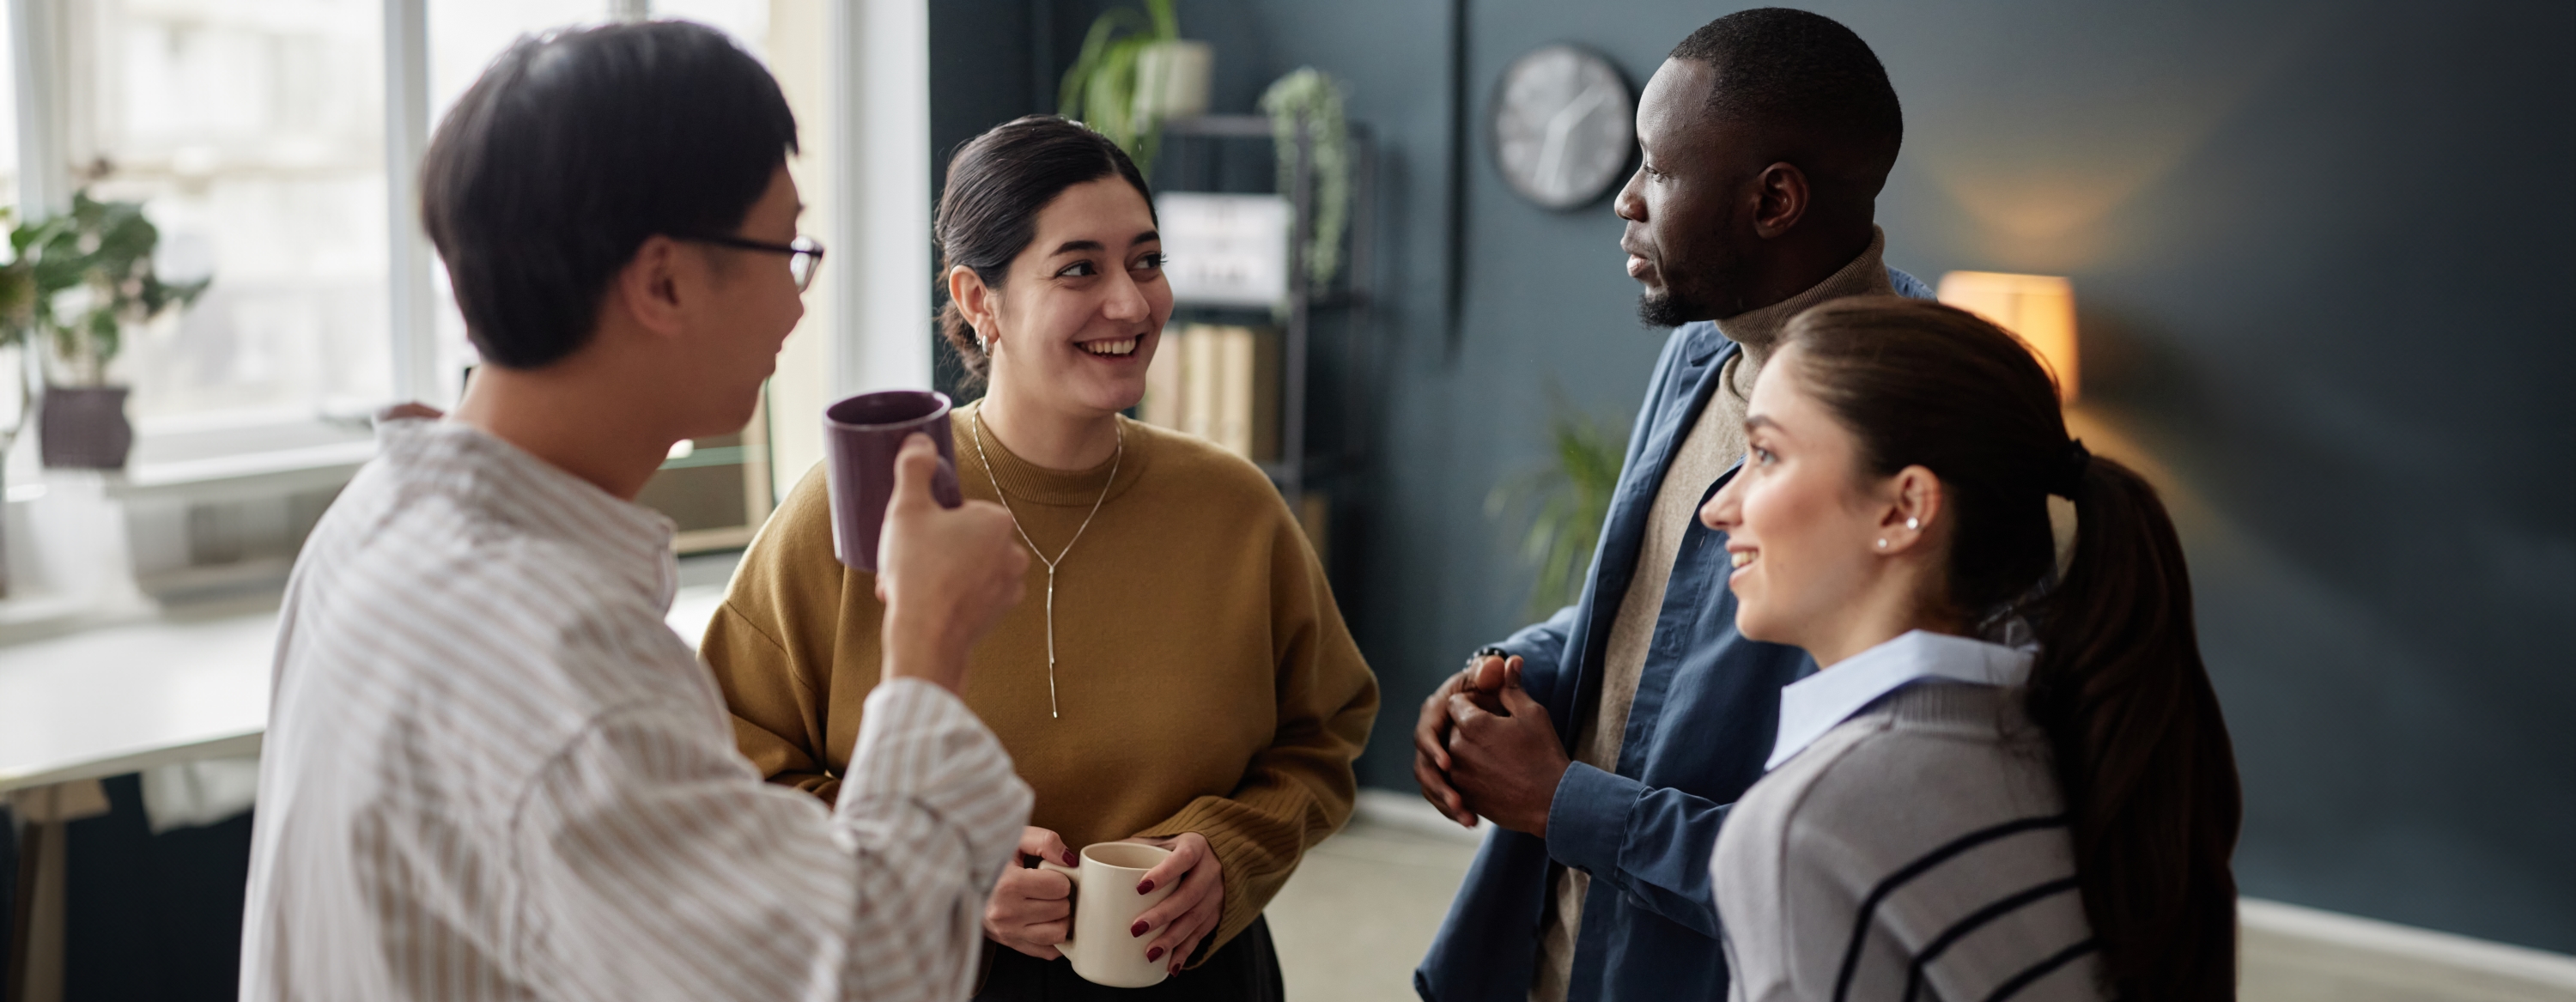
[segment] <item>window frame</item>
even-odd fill
[[[821,123],[831,194],[827,232],[844,235],[844,252],[822,265],[826,281],[839,287],[826,329],[829,393],[834,396],[892,386],[929,386],[932,362],[927,319],[931,265],[928,243],[901,235],[927,231],[930,220],[928,0],[826,0],[825,73],[833,91]],[[438,371],[436,258],[417,214],[420,161],[431,135],[429,0],[381,0],[384,61],[388,335],[393,395],[442,407],[452,405],[456,387]],[[74,0],[9,0],[19,155],[19,218],[40,217],[67,209],[73,188],[69,158],[76,89],[67,75]],[[259,424],[261,428],[345,427],[355,415],[318,415]],[[605,0],[610,16],[628,19],[650,16],[652,0]],[[260,451],[248,446],[167,457],[190,460]],[[151,429],[138,429],[138,454],[159,438]],[[41,380],[40,366],[26,366],[30,380]]]

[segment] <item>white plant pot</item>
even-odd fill
[[[1187,39],[1150,44],[1138,53],[1135,115],[1140,122],[1204,115],[1208,110],[1213,51],[1208,42]]]

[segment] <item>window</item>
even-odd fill
[[[606,0],[431,0],[428,9],[430,72],[429,119],[433,128],[491,61],[524,35],[558,27],[605,21],[613,12]],[[692,19],[725,30],[757,56],[766,37],[769,0],[653,0],[649,16]],[[444,267],[432,269],[435,310],[436,372],[440,374],[442,394],[451,396],[461,389],[462,373],[479,357],[468,340]]]
[[[181,280],[211,274],[216,281],[196,305],[141,331],[118,364],[135,388],[130,410],[142,432],[307,420],[321,412],[362,410],[390,394],[380,3],[369,0],[127,0],[121,3],[69,4],[65,150],[74,178],[102,199],[141,200],[162,233],[157,263],[165,277]]]
[[[10,18],[0,16],[0,206],[7,206],[14,216],[18,195],[18,150],[15,59]]]
[[[611,13],[605,0],[431,0],[427,9],[429,68],[429,121],[432,132],[461,95],[494,59],[523,35],[569,25],[601,22]],[[444,267],[433,265],[431,278],[435,313],[435,372],[439,381],[433,403],[448,404],[461,389],[464,372],[480,358],[470,343]]]
[[[237,587],[280,572],[309,520],[296,505],[326,496],[373,448],[364,414],[401,398],[451,404],[474,354],[435,259],[409,253],[418,218],[387,151],[415,158],[427,139],[409,132],[435,123],[495,57],[525,33],[622,17],[678,17],[718,27],[763,61],[781,60],[780,82],[805,129],[805,153],[794,166],[811,204],[806,229],[829,242],[836,217],[830,214],[831,83],[860,26],[836,0],[10,0],[11,18],[0,19],[0,200],[41,197],[38,215],[59,211],[78,188],[102,199],[139,201],[162,232],[157,264],[164,279],[214,278],[203,299],[130,335],[108,378],[128,385],[137,442],[125,477],[40,468],[33,434],[7,455],[9,563],[26,565],[4,592],[13,617],[41,605],[52,614],[131,606],[142,579],[163,571],[190,587]],[[827,280],[782,360],[776,393],[791,412],[812,413],[833,389],[835,314]],[[789,484],[821,455],[817,429],[795,421],[773,472]],[[213,529],[254,516],[286,528],[268,562]],[[746,521],[766,510],[769,484],[743,460]],[[887,155],[908,167],[927,164],[927,152],[896,141]],[[701,450],[768,444],[748,431],[741,443],[701,440]],[[15,410],[16,394],[0,392],[0,412]],[[396,306],[417,287],[428,301]]]

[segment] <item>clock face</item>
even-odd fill
[[[1634,145],[1634,97],[1624,77],[1606,59],[1569,45],[1550,45],[1525,54],[1507,68],[1500,81],[1493,111],[1494,158],[1498,169],[1517,193],[1543,207],[1562,210],[1581,207],[1594,202],[1622,180]]]

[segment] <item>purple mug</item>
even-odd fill
[[[927,434],[936,445],[941,459],[931,486],[934,498],[945,508],[962,506],[950,424],[951,400],[943,394],[927,391],[895,390],[855,395],[828,406],[824,414],[825,446],[835,555],[843,565],[865,572],[876,572],[880,535],[894,484],[894,462],[903,442],[914,432]]]

